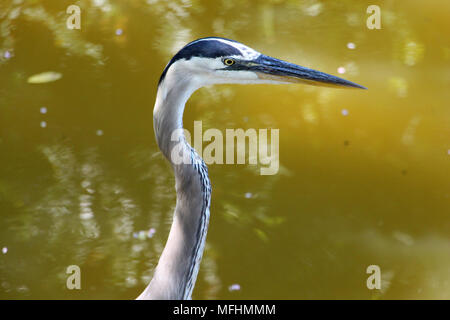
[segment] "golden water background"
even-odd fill
[[[171,169],[157,149],[152,129],[152,112],[158,78],[170,57],[188,41],[205,36],[220,36],[238,40],[263,53],[349,79],[370,88],[366,91],[311,87],[299,85],[219,86],[198,90],[189,101],[183,121],[190,131],[195,120],[203,120],[204,131],[208,128],[280,128],[280,172],[273,176],[260,176],[258,167],[246,165],[211,165],[209,169],[213,189],[210,227],[206,248],[193,299],[409,299],[450,298],[450,46],[450,1],[380,1],[382,30],[369,30],[366,25],[368,1],[281,1],[112,0],[74,1],[0,1],[0,249],[0,298],[111,299],[134,299],[149,281],[167,237],[175,202],[174,181]],[[66,267],[75,264],[82,269],[82,290],[66,289]],[[81,30],[67,30],[65,9],[73,3],[81,7]],[[382,290],[368,290],[366,267],[379,264],[382,275]],[[54,82],[27,83],[29,76],[51,71],[62,76]]]

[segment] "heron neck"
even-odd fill
[[[209,220],[210,188],[207,168],[203,161],[185,140],[182,131],[182,119],[185,103],[195,89],[188,85],[179,85],[173,88],[159,88],[154,111],[154,123],[155,133],[159,148],[172,165],[175,177],[177,198],[173,221],[167,242],[154,273],[152,281],[138,299],[189,299],[195,283],[203,252]],[[181,145],[184,152],[189,152],[192,162],[177,164],[171,159],[172,147]],[[174,136],[174,131],[178,131]]]
[[[163,82],[159,85],[153,115],[155,136],[160,149],[166,158],[173,164],[171,152],[173,148],[180,140],[184,140],[183,127],[183,116],[185,105],[187,101],[194,91],[200,88],[193,79],[187,78],[183,78],[176,80],[172,74],[168,74]]]

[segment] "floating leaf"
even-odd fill
[[[266,233],[262,230],[257,228],[254,228],[254,231],[259,238],[264,242],[269,242],[269,238]]]
[[[49,71],[30,76],[27,81],[29,83],[36,84],[52,82],[56,81],[62,78],[62,74],[57,72]]]

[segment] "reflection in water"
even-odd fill
[[[65,278],[65,267],[71,264],[77,264],[86,273],[93,273],[102,278],[99,282],[119,296],[126,294],[128,288],[132,288],[131,294],[148,283],[153,269],[162,250],[171,220],[171,208],[161,204],[175,201],[172,189],[166,184],[173,179],[162,158],[158,153],[151,157],[151,151],[147,149],[140,149],[130,152],[130,163],[133,167],[144,168],[141,179],[149,184],[149,179],[157,177],[154,187],[150,194],[149,214],[145,214],[145,209],[136,204],[137,200],[132,197],[132,191],[115,178],[115,171],[105,171],[107,166],[100,160],[97,148],[90,148],[76,156],[72,147],[61,144],[41,147],[41,151],[50,165],[53,182],[48,185],[39,199],[25,208],[22,217],[12,216],[7,220],[8,225],[15,226],[12,246],[25,241],[39,244],[39,251],[43,256],[31,256],[27,258],[38,269],[43,268],[42,273],[49,264],[52,270],[41,279],[36,279],[40,285],[53,286],[58,295],[70,297],[58,283]],[[8,259],[2,263],[2,285],[9,294],[23,285],[17,277],[27,272],[25,264],[22,269],[13,267],[15,262]],[[215,274],[215,262],[207,258],[203,272],[204,282],[209,296],[216,296],[220,283]],[[85,282],[89,291],[99,290],[89,284],[89,277]],[[30,223],[18,223],[17,219],[24,219]],[[138,228],[147,225],[145,234]],[[89,293],[82,293],[81,297],[90,297]],[[8,194],[11,199],[20,195]],[[57,264],[52,262],[57,254]],[[103,273],[98,275],[99,269],[104,269]],[[7,253],[8,249],[4,247],[3,254]],[[146,158],[142,164],[144,154]]]
[[[273,87],[218,86],[199,90],[189,101],[184,120],[186,128],[192,132],[194,120],[202,120],[205,128],[280,128],[280,171],[276,176],[259,176],[259,166],[211,165],[210,172],[213,187],[210,232],[193,298],[290,298],[449,298],[450,247],[448,209],[450,201],[448,132],[450,128],[448,102],[450,44],[441,31],[450,28],[443,4],[412,2],[407,8],[391,2],[382,4],[382,30],[372,31],[365,28],[366,4],[358,1],[332,2],[314,0],[294,1],[208,1],[194,0],[113,2],[108,0],[78,1],[82,9],[82,30],[65,29],[65,11],[72,2],[0,1],[0,298],[135,298],[149,281],[166,241],[175,203],[173,172],[155,146],[151,122],[156,83],[171,54],[192,39],[212,35],[235,38],[265,53],[333,74],[342,74],[370,88],[366,93],[301,86]],[[382,272],[382,290],[374,292],[365,288],[367,265],[378,264]],[[75,263],[81,267],[82,291],[66,290],[66,267]]]

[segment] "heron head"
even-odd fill
[[[181,81],[185,79],[199,87],[212,84],[231,83],[249,84],[254,83],[303,83],[324,86],[335,86],[359,88],[365,89],[365,87],[344,79],[264,55],[247,46],[235,41],[216,37],[197,39],[186,45],[174,56],[166,67],[160,79],[160,84],[164,81]]]

